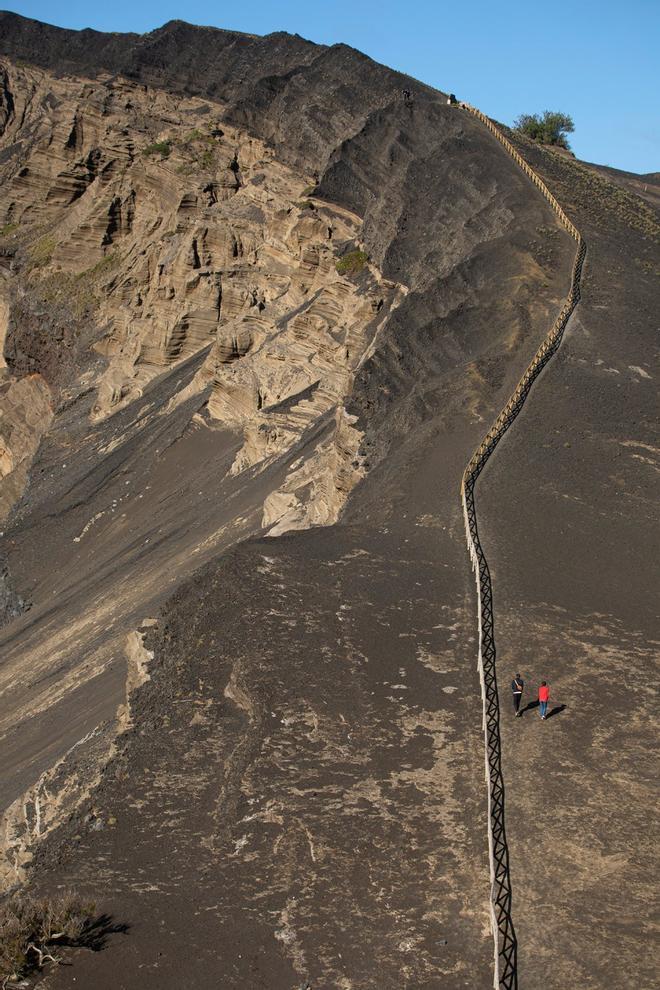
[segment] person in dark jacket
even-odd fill
[[[524,685],[524,682],[519,673],[517,673],[511,683],[514,713],[517,717],[522,715],[520,707]]]

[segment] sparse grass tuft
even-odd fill
[[[108,278],[121,261],[117,251],[105,256],[93,266],[78,273],[57,271],[41,279],[35,286],[35,292],[42,301],[49,304],[64,304],[76,319],[80,319],[98,305],[103,281]]]
[[[598,172],[595,168],[572,158],[557,155],[554,149],[531,143],[514,131],[505,129],[506,133],[529,163],[540,172],[552,191],[563,204],[568,206],[568,212],[580,211],[607,229],[612,229],[619,223],[655,241],[660,235],[660,225],[655,211],[638,195],[618,186],[613,180]]]
[[[341,275],[354,275],[362,271],[368,262],[369,258],[367,254],[361,250],[352,250],[343,255],[336,263],[336,270]]]
[[[183,137],[177,144],[181,152],[189,158],[187,162],[177,167],[177,173],[185,175],[192,175],[198,170],[209,170],[216,164],[216,139],[214,133],[206,133],[196,128]]]
[[[636,257],[634,260],[635,265],[642,270],[644,274],[651,275],[660,276],[660,268],[652,262],[646,259],[641,259]]]
[[[118,266],[120,261],[120,257],[119,253],[115,251],[106,255],[93,266],[79,273],[76,277],[78,279],[103,277],[108,274]]]
[[[214,144],[214,138],[212,134],[206,133],[196,128],[182,138],[180,143],[185,146],[197,142],[201,142],[207,144]]]
[[[20,228],[18,223],[9,223],[0,228],[0,237],[5,237],[9,236]]]
[[[30,246],[29,251],[29,255],[33,267],[44,267],[50,263],[56,247],[56,242],[55,238],[49,235],[45,235]]]
[[[32,971],[41,969],[46,962],[56,963],[60,961],[56,953],[59,946],[80,944],[92,924],[96,905],[70,894],[59,897],[39,899],[15,894],[6,900],[0,908],[0,985],[6,988]]]
[[[215,155],[214,150],[209,148],[201,152],[197,159],[197,162],[200,167],[204,169],[209,169],[215,164]]]
[[[313,185],[308,185],[302,192],[302,197],[307,197],[313,194],[317,186]]]
[[[44,278],[35,286],[35,294],[41,301],[50,305],[65,305],[73,317],[79,319],[97,303],[96,296],[90,284],[80,275],[58,271]]]
[[[315,205],[312,201],[308,200],[304,200],[300,202],[299,201],[298,205],[301,210],[305,210],[307,209],[314,210],[316,209]]]

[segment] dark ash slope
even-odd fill
[[[657,767],[657,733],[652,690],[658,657],[657,564],[659,553],[658,342],[657,319],[660,227],[656,212],[634,193],[637,176],[622,188],[581,163],[527,146],[522,149],[583,232],[589,246],[581,302],[557,357],[545,374],[520,423],[483,474],[479,516],[492,569],[501,661],[526,672],[533,691],[543,677],[551,683],[553,718],[542,725],[534,708],[516,723],[504,722],[504,764],[508,769],[508,827],[516,908],[521,986],[651,987],[658,962],[647,943],[657,864],[658,829],[652,815]]]

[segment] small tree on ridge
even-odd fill
[[[544,144],[559,146],[567,149],[571,149],[566,134],[574,132],[574,123],[571,117],[564,113],[546,110],[542,115],[536,114],[522,114],[514,123],[514,129],[534,141]]]

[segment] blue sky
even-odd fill
[[[90,5],[88,0],[38,0],[6,4],[6,9],[65,27],[145,32],[175,18],[259,34],[285,30],[324,44],[345,42],[380,61],[471,102],[496,119],[510,124],[519,113],[554,109],[572,114],[576,127],[571,144],[579,158],[637,172],[660,171],[660,0],[571,0],[549,0],[541,5],[532,0],[477,0],[449,3],[444,0],[363,0],[357,3],[346,0],[242,0],[235,4],[169,0],[118,0]]]

